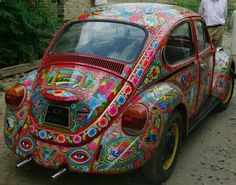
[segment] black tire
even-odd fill
[[[169,178],[173,171],[178,155],[179,155],[182,143],[183,133],[183,118],[180,112],[178,111],[174,111],[169,118],[161,140],[160,146],[158,147],[154,153],[153,157],[143,168],[143,173],[145,177],[148,181],[151,181],[156,183],[159,184],[165,181]],[[171,155],[169,159],[174,155],[172,162],[167,166],[165,165],[168,160],[165,161],[163,156],[165,155],[168,149],[167,148],[167,143],[169,139],[168,138],[167,134],[172,133],[172,129],[176,130],[175,129],[176,125],[178,128],[178,142],[176,150],[175,149],[175,145],[174,147]],[[176,142],[176,136],[175,138],[175,144]],[[176,151],[175,154],[174,152],[173,154],[174,150]],[[163,168],[166,167],[168,168]]]
[[[226,96],[226,100],[225,101],[221,101],[217,106],[215,109],[218,113],[219,112],[224,111],[228,106],[232,97],[234,89],[234,72],[232,69],[230,72],[229,87],[228,85],[229,90]]]

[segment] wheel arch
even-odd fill
[[[188,125],[188,113],[187,109],[186,100],[183,92],[179,87],[174,84],[168,83],[160,83],[143,92],[138,97],[135,102],[142,102],[147,105],[149,105],[149,108],[151,111],[152,107],[157,107],[159,114],[161,117],[161,121],[163,125],[163,128],[168,119],[172,113],[176,110],[178,110],[183,118],[183,135],[187,135]],[[162,134],[160,134],[160,137],[162,137]]]

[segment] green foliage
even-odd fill
[[[179,6],[184,7],[188,9],[190,9],[196,12],[198,12],[198,8],[200,3],[200,0],[187,0],[189,1],[183,0],[174,0],[175,3]]]
[[[0,68],[21,63],[32,61],[33,59],[42,57],[42,55],[48,43],[56,29],[58,22],[55,14],[49,6],[46,8],[39,0],[35,1],[25,0],[2,0],[0,3],[0,64]]]
[[[0,92],[4,92],[5,91],[5,87],[1,84],[0,85]]]

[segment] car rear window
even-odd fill
[[[80,54],[89,55],[123,61],[127,63],[130,63],[136,60],[140,52],[143,47],[146,36],[146,33],[141,27],[121,23],[113,22],[96,22],[77,22],[69,25],[59,36],[54,43],[49,52],[50,54],[67,53],[73,53]]]

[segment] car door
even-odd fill
[[[208,99],[210,94],[212,81],[213,75],[213,50],[212,50],[208,34],[206,27],[204,23],[201,19],[197,19],[193,20],[195,31],[196,42],[197,52],[198,53],[197,58],[199,65],[199,80],[198,97],[196,110],[196,114],[201,110],[207,102]]]
[[[185,104],[187,105],[188,117],[191,119],[194,115],[196,111],[197,100],[199,75],[199,65],[197,59],[197,55],[196,50],[194,44],[194,28],[189,19],[186,19],[174,27],[168,36],[166,44],[164,51],[164,60],[166,64],[168,69],[170,69],[171,73],[171,77],[166,82],[173,83],[181,89],[185,97]]]

